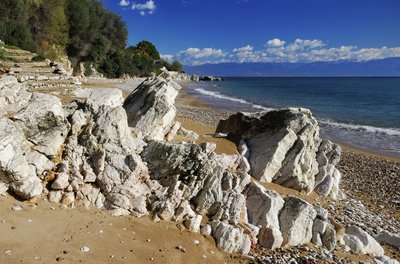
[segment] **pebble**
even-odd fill
[[[200,243],[200,241],[198,240],[193,240],[193,242],[195,245],[199,245]]]
[[[5,253],[4,254],[8,255],[12,255],[12,251],[11,250],[7,250],[3,252]]]
[[[180,245],[181,246],[176,247],[176,249],[180,250],[182,252],[186,253],[187,251],[187,249]]]
[[[24,209],[20,206],[13,206],[11,209],[14,211],[20,211]]]
[[[81,249],[81,252],[86,253],[88,253],[90,250],[91,249],[87,246],[83,246]]]

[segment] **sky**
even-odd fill
[[[197,65],[207,63],[236,62],[302,62],[347,60],[360,61],[390,57],[400,57],[400,0],[133,0],[102,0],[106,7],[122,16],[128,26],[129,34],[129,44],[133,45],[142,40],[147,40],[155,44],[165,60],[178,60],[187,65]]]

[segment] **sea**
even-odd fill
[[[310,109],[320,125],[320,135],[324,138],[369,152],[395,157],[400,157],[400,78],[378,77],[226,77],[220,82],[193,82],[185,85],[188,95],[196,97],[212,106],[223,110],[253,112],[264,111],[287,107],[301,107]]]

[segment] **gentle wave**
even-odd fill
[[[235,102],[250,106],[256,109],[258,109],[264,111],[270,111],[275,110],[272,108],[268,108],[260,105],[254,104],[243,99],[241,99],[224,95],[218,92],[213,91],[209,91],[201,88],[195,88],[194,90],[204,95],[226,100]]]
[[[346,130],[351,130],[362,131],[377,134],[384,134],[392,136],[400,136],[400,129],[396,128],[385,128],[362,125],[349,124],[337,122],[327,119],[321,119],[318,121],[322,124],[328,125],[332,127],[348,129]]]
[[[321,119],[317,118],[320,123],[326,125],[340,129],[368,132],[374,134],[382,134],[390,136],[400,136],[400,129],[396,128],[386,128],[363,125],[352,124],[337,122],[332,120],[326,119]],[[243,99],[233,97],[225,95],[215,91],[211,91],[201,88],[195,88],[194,90],[201,94],[209,96],[216,98],[230,101],[239,103],[250,106],[250,107],[264,111],[271,111],[277,109],[272,108],[268,108],[263,106],[252,103]]]

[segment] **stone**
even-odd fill
[[[172,141],[177,134],[177,133],[181,126],[181,123],[176,121],[172,127],[171,128],[166,137],[167,142],[168,141]]]
[[[191,232],[195,233],[199,232],[202,219],[202,216],[200,215],[195,215],[195,216],[184,221],[184,224],[187,229]]]
[[[31,148],[31,144],[26,139],[18,125],[9,119],[0,118],[0,183],[3,183],[3,190],[7,187],[13,192],[23,199],[29,199],[42,193],[43,187],[39,179],[36,175],[36,171],[34,166],[28,163],[25,157],[25,153]]]
[[[284,207],[281,212],[279,216],[280,229],[282,233],[283,239],[282,246],[295,246],[306,243],[311,241],[312,237],[313,224],[317,214],[314,209],[312,205],[305,201],[293,196],[288,196],[290,197],[285,198],[285,202]]]
[[[200,230],[201,235],[206,236],[210,236],[212,232],[212,228],[211,225],[207,224],[203,226],[202,226]]]
[[[133,128],[134,131],[137,135],[140,131],[145,136],[146,140],[163,140],[170,130],[174,123],[173,123],[176,113],[176,109],[174,105],[176,96],[181,88],[179,85],[172,81],[164,79],[160,77],[156,77],[147,79],[135,89],[128,97],[125,101],[123,106],[127,113],[129,126]]]
[[[231,225],[216,221],[212,223],[213,234],[212,234],[216,241],[218,247],[226,252],[231,253],[238,253],[246,255],[250,252],[251,243],[250,239],[248,235],[244,234],[243,229],[239,227],[235,227]]]
[[[90,248],[88,246],[84,246],[81,248],[81,252],[86,253],[90,252]]]
[[[376,264],[400,264],[398,263],[400,262],[395,259],[391,259],[390,257],[384,256],[379,256],[374,258]]]
[[[6,184],[2,182],[0,182],[0,195],[1,195],[7,192],[9,188],[8,184]]]
[[[72,192],[67,192],[69,193],[65,193],[62,199],[61,203],[66,206],[73,206],[75,201],[75,194]]]
[[[313,231],[311,243],[312,242],[318,246],[323,246],[329,250],[330,251],[331,251],[335,248],[336,244],[336,233],[335,229],[329,222],[316,218],[314,221],[313,228],[312,233]]]
[[[60,150],[61,146],[64,142],[69,130],[69,124],[64,115],[62,104],[59,98],[48,94],[34,93],[30,103],[24,108],[19,111],[12,119],[22,130],[26,138],[35,145],[33,149],[45,155],[50,158],[56,157]]]
[[[335,168],[336,164],[340,161],[340,156],[342,151],[340,147],[328,140],[323,140],[318,150],[317,155],[317,159],[319,167],[318,169],[318,173],[315,178],[315,191],[319,194],[326,197],[330,194],[333,188],[338,189],[338,186],[333,185],[338,184],[334,179],[338,177],[340,182],[339,171]],[[333,194],[334,198],[338,197],[338,193]]]
[[[282,235],[280,231],[279,215],[284,205],[284,200],[276,191],[268,190],[258,183],[252,182],[247,187],[245,191],[248,221],[251,224],[261,227],[260,234],[258,241],[264,247],[272,249],[280,247],[283,241]]]
[[[195,213],[192,209],[189,202],[190,201],[184,200],[176,210],[175,212],[174,221],[179,222],[183,222],[183,220],[187,218],[191,218],[195,217],[196,214]]]
[[[328,215],[329,215],[328,211],[319,205],[314,208],[317,214],[317,218],[321,219],[322,220],[328,220]]]
[[[63,190],[67,188],[69,184],[69,175],[66,173],[59,173],[56,178],[54,182],[52,183],[51,188],[57,190]]]
[[[59,203],[61,202],[63,195],[62,191],[50,191],[48,195],[48,198],[50,202]]]
[[[384,250],[375,239],[366,232],[360,228],[356,226],[351,226],[347,228],[346,233],[341,240],[342,244],[349,247],[355,254],[371,254],[375,256],[384,256]]]
[[[382,231],[382,232],[378,234],[375,238],[377,241],[385,243],[389,245],[400,249],[400,234],[397,234],[391,233],[387,231]]]
[[[177,136],[178,135],[188,138],[191,138],[197,140],[199,137],[200,136],[196,133],[192,131],[188,130],[181,126],[177,132]]]
[[[28,163],[34,166],[35,166],[37,175],[41,175],[48,171],[52,170],[54,167],[54,163],[53,163],[44,155],[36,151],[32,151],[25,154],[25,158]]]

